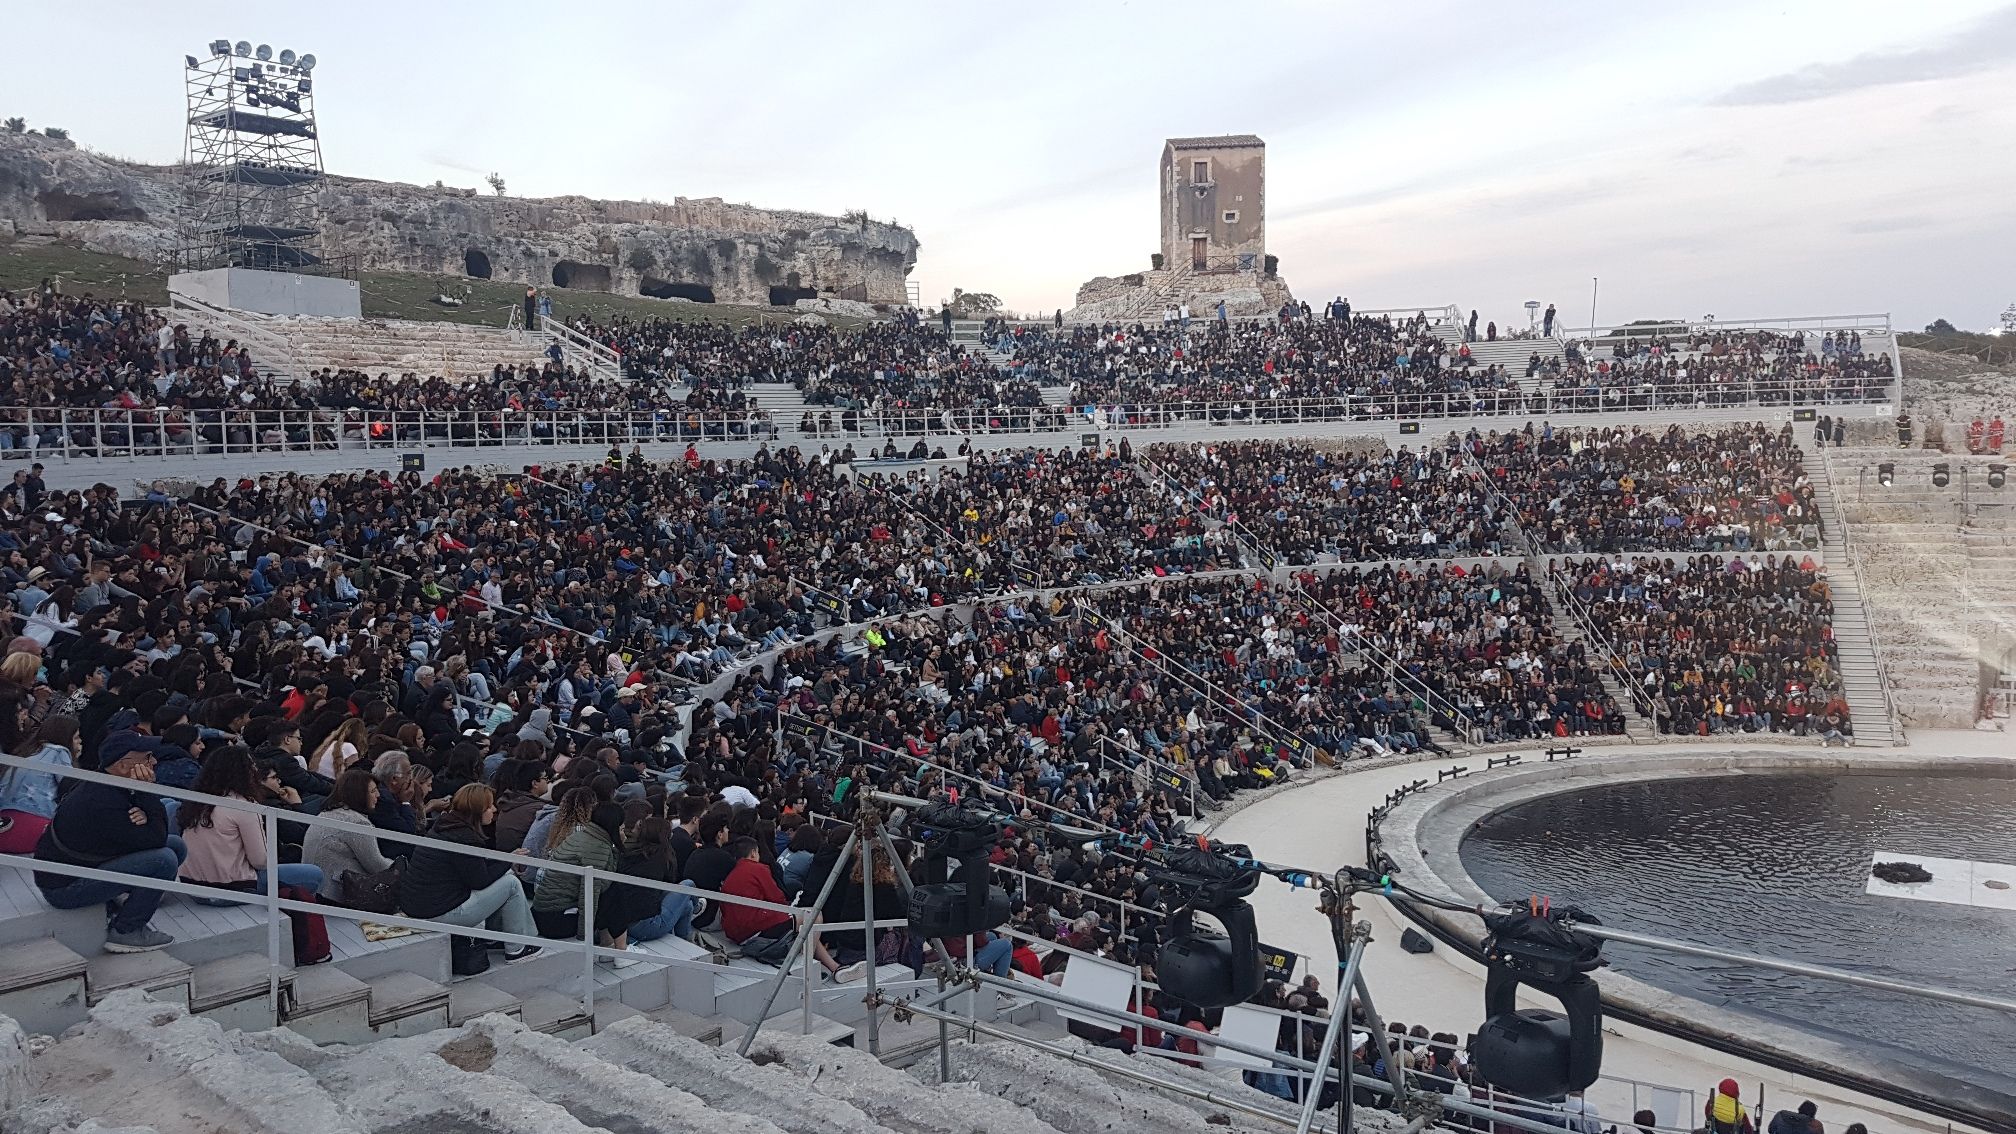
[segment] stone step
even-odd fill
[[[517,1019],[522,1019],[523,1003],[519,996],[478,980],[462,980],[451,986],[448,1017],[450,1026],[459,1026],[471,1020],[494,1013]]]
[[[86,1018],[89,960],[52,937],[37,937],[0,948],[0,1014],[14,1019],[29,1031],[56,1035]]]
[[[447,1026],[451,992],[448,987],[411,972],[394,971],[372,978],[366,982],[369,987],[369,1024],[374,1034],[381,1038],[413,1035]]]
[[[819,1107],[840,1107],[850,1125],[864,1118],[882,1129],[908,1134],[934,1134],[954,1130],[976,1134],[1054,1134],[1054,1129],[1023,1108],[979,1092],[964,1092],[949,1097],[861,1052],[767,1026],[759,1035],[749,1063],[735,1058],[730,1048],[714,1051],[662,1024],[631,1021],[619,1025],[582,1046],[633,1069],[682,1086],[709,1100],[742,1092],[803,1099]],[[795,1122],[803,1107],[792,1107],[777,1116]]]
[[[627,1020],[581,1044],[582,1050],[691,1093],[710,1106],[734,1112],[791,1134],[815,1134],[827,1130],[848,1134],[872,1134],[879,1125],[847,1102],[810,1094],[787,1072],[732,1057],[730,1052],[706,1046],[652,1020]]]
[[[165,1003],[189,1007],[194,968],[163,949],[141,953],[106,953],[89,961],[86,973],[87,1004],[95,1005],[112,993],[125,989],[138,989]]]
[[[521,1006],[521,1017],[525,1026],[541,1033],[569,1039],[585,1038],[593,1032],[594,1018],[585,1010],[580,1000],[556,993],[546,992],[526,997]]]
[[[1130,1125],[1170,1134],[1216,1134],[1223,1131],[1275,1132],[1279,1128],[1242,1114],[1149,1091],[1130,1089],[1055,1056],[1007,1043],[974,1044],[961,1042],[951,1048],[952,1081],[974,1084],[980,1091],[1029,1109],[1035,1116],[1065,1134],[1101,1134],[1112,1129],[1112,1115],[1127,1114]],[[938,1081],[938,1060],[928,1058],[911,1067],[910,1073],[929,1086]],[[1221,1089],[1255,1099],[1253,1105],[1267,1106],[1260,1093],[1229,1082]],[[1057,1041],[1063,1046],[1078,1048],[1078,1041]],[[1102,1052],[1095,1058],[1125,1059]]]
[[[375,1038],[371,1030],[369,1016],[370,985],[331,964],[314,966],[295,972],[291,997],[286,1002],[284,1023],[290,1029],[319,1044],[337,1043],[363,1045]]]

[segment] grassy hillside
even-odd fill
[[[137,260],[85,251],[74,246],[33,239],[0,240],[0,290],[34,290],[46,279],[59,279],[64,294],[86,293],[159,305],[167,302],[166,269]],[[522,303],[523,285],[413,273],[365,272],[359,277],[365,317],[504,325],[510,308]],[[789,309],[681,302],[551,288],[556,317],[585,313],[600,321],[619,314],[635,319],[716,320],[740,325],[760,321],[787,321],[797,314]],[[468,295],[462,308],[448,308],[433,302],[436,294]],[[828,316],[829,321],[845,326],[861,322]]]

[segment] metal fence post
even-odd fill
[[[595,968],[596,958],[592,950],[595,944],[596,895],[594,886],[595,874],[594,868],[583,865],[581,883],[580,920],[584,945],[583,958],[583,1007],[592,1024],[595,1000]]]
[[[264,889],[266,902],[268,975],[268,1003],[276,1026],[281,1023],[281,967],[279,927],[282,913],[278,906],[279,892],[279,848],[276,824],[271,814],[261,813],[259,818],[266,849],[266,876]]]

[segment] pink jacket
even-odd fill
[[[257,814],[219,806],[212,809],[208,826],[193,827],[182,833],[188,848],[188,857],[180,869],[184,880],[209,883],[241,883],[254,881],[256,869],[262,869],[266,863],[267,849]]]

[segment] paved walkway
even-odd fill
[[[1863,1121],[1873,1134],[1902,1130],[1942,1131],[1967,1129],[1903,1114],[1889,1104],[1779,1070],[1741,1060],[1648,1030],[1610,1020],[1605,1027],[1605,1079],[1588,1096],[1607,1123],[1627,1123],[1636,1106],[1650,1106],[1642,1093],[1635,1105],[1630,1080],[1695,1091],[1698,1107],[1723,1077],[1732,1075],[1744,1085],[1745,1104],[1753,1106],[1763,1085],[1762,1120],[1807,1098],[1815,1100],[1828,1131],[1842,1131],[1850,1122]],[[1341,774],[1265,797],[1225,819],[1211,834],[1222,841],[1247,843],[1262,860],[1317,868],[1365,864],[1363,828],[1367,815],[1392,789],[1458,762],[1480,770],[1482,758],[1442,758]],[[1381,1016],[1463,1036],[1481,1021],[1483,969],[1439,945],[1430,955],[1410,955],[1398,947],[1404,919],[1381,899],[1370,898],[1360,912],[1374,929],[1364,966]],[[1265,942],[1301,953],[1332,995],[1336,982],[1327,923],[1316,913],[1314,892],[1267,880],[1253,898]],[[1848,754],[1906,751],[1952,755],[1998,755],[2016,759],[2016,739],[2007,733],[1911,729],[1909,749],[1847,749]],[[1741,751],[1763,745],[1674,746],[1672,751]],[[1643,753],[1642,745],[1612,750]],[[1810,744],[1789,749],[1811,753]],[[1603,755],[1593,748],[1584,759]]]

